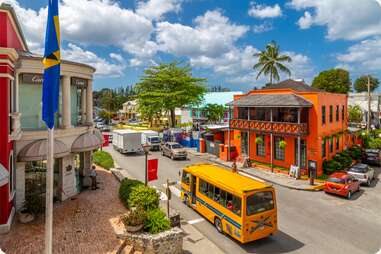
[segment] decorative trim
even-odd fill
[[[0,78],[7,78],[11,80],[14,80],[14,77],[9,74],[0,73]]]
[[[0,47],[0,55],[8,55],[13,62],[15,62],[19,57],[18,53],[17,52],[14,48],[10,48]]]

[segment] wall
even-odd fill
[[[9,19],[10,16],[8,11],[0,10],[0,26],[2,29],[0,33],[0,47],[6,47],[18,49],[23,49],[22,43],[21,42],[19,38],[10,18]]]

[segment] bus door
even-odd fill
[[[191,199],[191,204],[194,205],[196,204],[196,177],[193,175],[191,175],[191,183],[190,187]]]

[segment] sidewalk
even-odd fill
[[[288,176],[284,174],[277,173],[273,173],[269,171],[264,169],[254,168],[246,168],[238,167],[239,171],[243,174],[247,174],[249,176],[255,177],[268,182],[284,187],[291,189],[307,191],[317,191],[323,189],[323,184],[319,182],[315,181],[315,185],[311,186],[308,180],[297,180]],[[213,155],[205,153],[200,153],[193,149],[188,147],[187,152],[195,156],[198,156],[211,162],[230,168],[231,166],[231,162],[227,162],[220,159]]]

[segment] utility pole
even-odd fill
[[[367,123],[367,133],[371,132],[370,131],[371,115],[371,97],[370,80],[370,75],[368,75],[368,82],[367,86],[368,90],[368,106]]]

